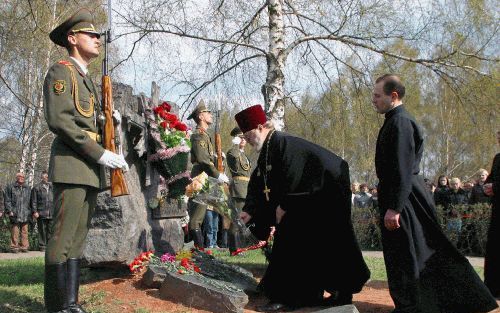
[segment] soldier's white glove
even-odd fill
[[[123,156],[112,152],[108,150],[105,150],[103,154],[99,160],[96,162],[107,167],[115,169],[116,168],[120,168],[128,170],[128,166]]]
[[[218,180],[221,182],[225,183],[229,183],[229,179],[224,173],[220,173],[218,177]]]
[[[118,125],[121,123],[122,118],[120,112],[117,110],[113,110],[113,115],[112,113],[113,119],[115,124]]]

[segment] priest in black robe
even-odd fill
[[[484,273],[485,279],[485,283],[495,297],[500,299],[500,152],[494,157],[493,165],[485,185],[485,193],[490,196],[492,196],[492,208],[491,219],[488,233],[486,249]],[[500,130],[497,133],[497,141],[500,146]]]
[[[241,217],[248,224],[254,224],[252,231],[258,238],[266,240],[271,226],[275,226],[276,230],[268,267],[261,283],[264,293],[270,301],[267,305],[257,308],[260,311],[280,311],[304,306],[327,305],[342,305],[352,303],[352,294],[360,291],[370,275],[355,237],[351,220],[351,198],[349,168],[347,162],[328,150],[303,139],[275,130],[259,104],[248,108],[237,114],[235,118],[246,139],[259,153],[257,165],[251,176],[246,200]],[[330,292],[332,296],[323,300],[324,291]]]
[[[387,74],[378,78],[374,88],[372,102],[377,112],[385,115],[385,120],[377,139],[375,160],[376,170],[379,181],[378,191],[381,222],[383,250],[390,293],[395,305],[394,313],[451,313],[488,312],[498,307],[495,300],[465,257],[461,255],[445,236],[437,220],[435,208],[431,195],[425,187],[424,179],[419,175],[419,166],[423,151],[423,139],[422,132],[415,120],[405,109],[402,104],[405,89],[399,77]]]

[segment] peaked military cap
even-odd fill
[[[237,126],[230,132],[230,136],[234,137],[238,136],[242,136],[243,134],[243,133],[239,127]]]
[[[50,39],[56,44],[60,46],[66,47],[68,42],[67,43],[67,38],[68,34],[73,33],[77,33],[81,32],[95,34],[99,39],[100,33],[96,31],[94,26],[93,17],[88,9],[82,8],[75,13],[70,17],[54,29],[49,35]]]
[[[200,100],[200,101],[193,111],[192,112],[187,118],[188,120],[198,116],[200,113],[205,112],[210,112],[212,111],[208,110],[203,100]]]

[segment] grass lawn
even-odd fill
[[[38,258],[10,260],[0,260],[0,313],[45,313],[43,302],[44,260],[42,256]],[[260,251],[248,251],[244,256],[232,257],[227,257],[227,251],[223,252],[216,251],[213,255],[230,263],[238,264],[252,271],[262,272],[265,268],[265,261],[263,255]],[[82,272],[82,282],[90,282],[113,277],[119,277],[124,275],[125,271],[107,270],[96,270],[84,269]],[[367,257],[365,259],[371,271],[371,280],[387,280],[383,259]],[[102,309],[101,304],[99,310],[92,310],[93,304],[97,304],[101,302],[99,294],[88,294],[84,286],[81,291],[82,297],[86,298],[88,302],[89,313],[106,313],[107,309]],[[482,278],[484,274],[482,268],[476,268],[476,270]],[[140,309],[137,313],[145,313],[149,311]]]

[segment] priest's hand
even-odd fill
[[[278,225],[285,214],[287,212],[284,210],[279,206],[276,209],[276,222]]]
[[[391,209],[388,209],[384,217],[384,226],[390,231],[392,231],[398,229],[400,226],[399,221],[400,217],[400,213]]]
[[[241,212],[240,215],[241,220],[246,224],[249,220],[250,222],[251,216],[252,215],[250,215],[246,212]]]

